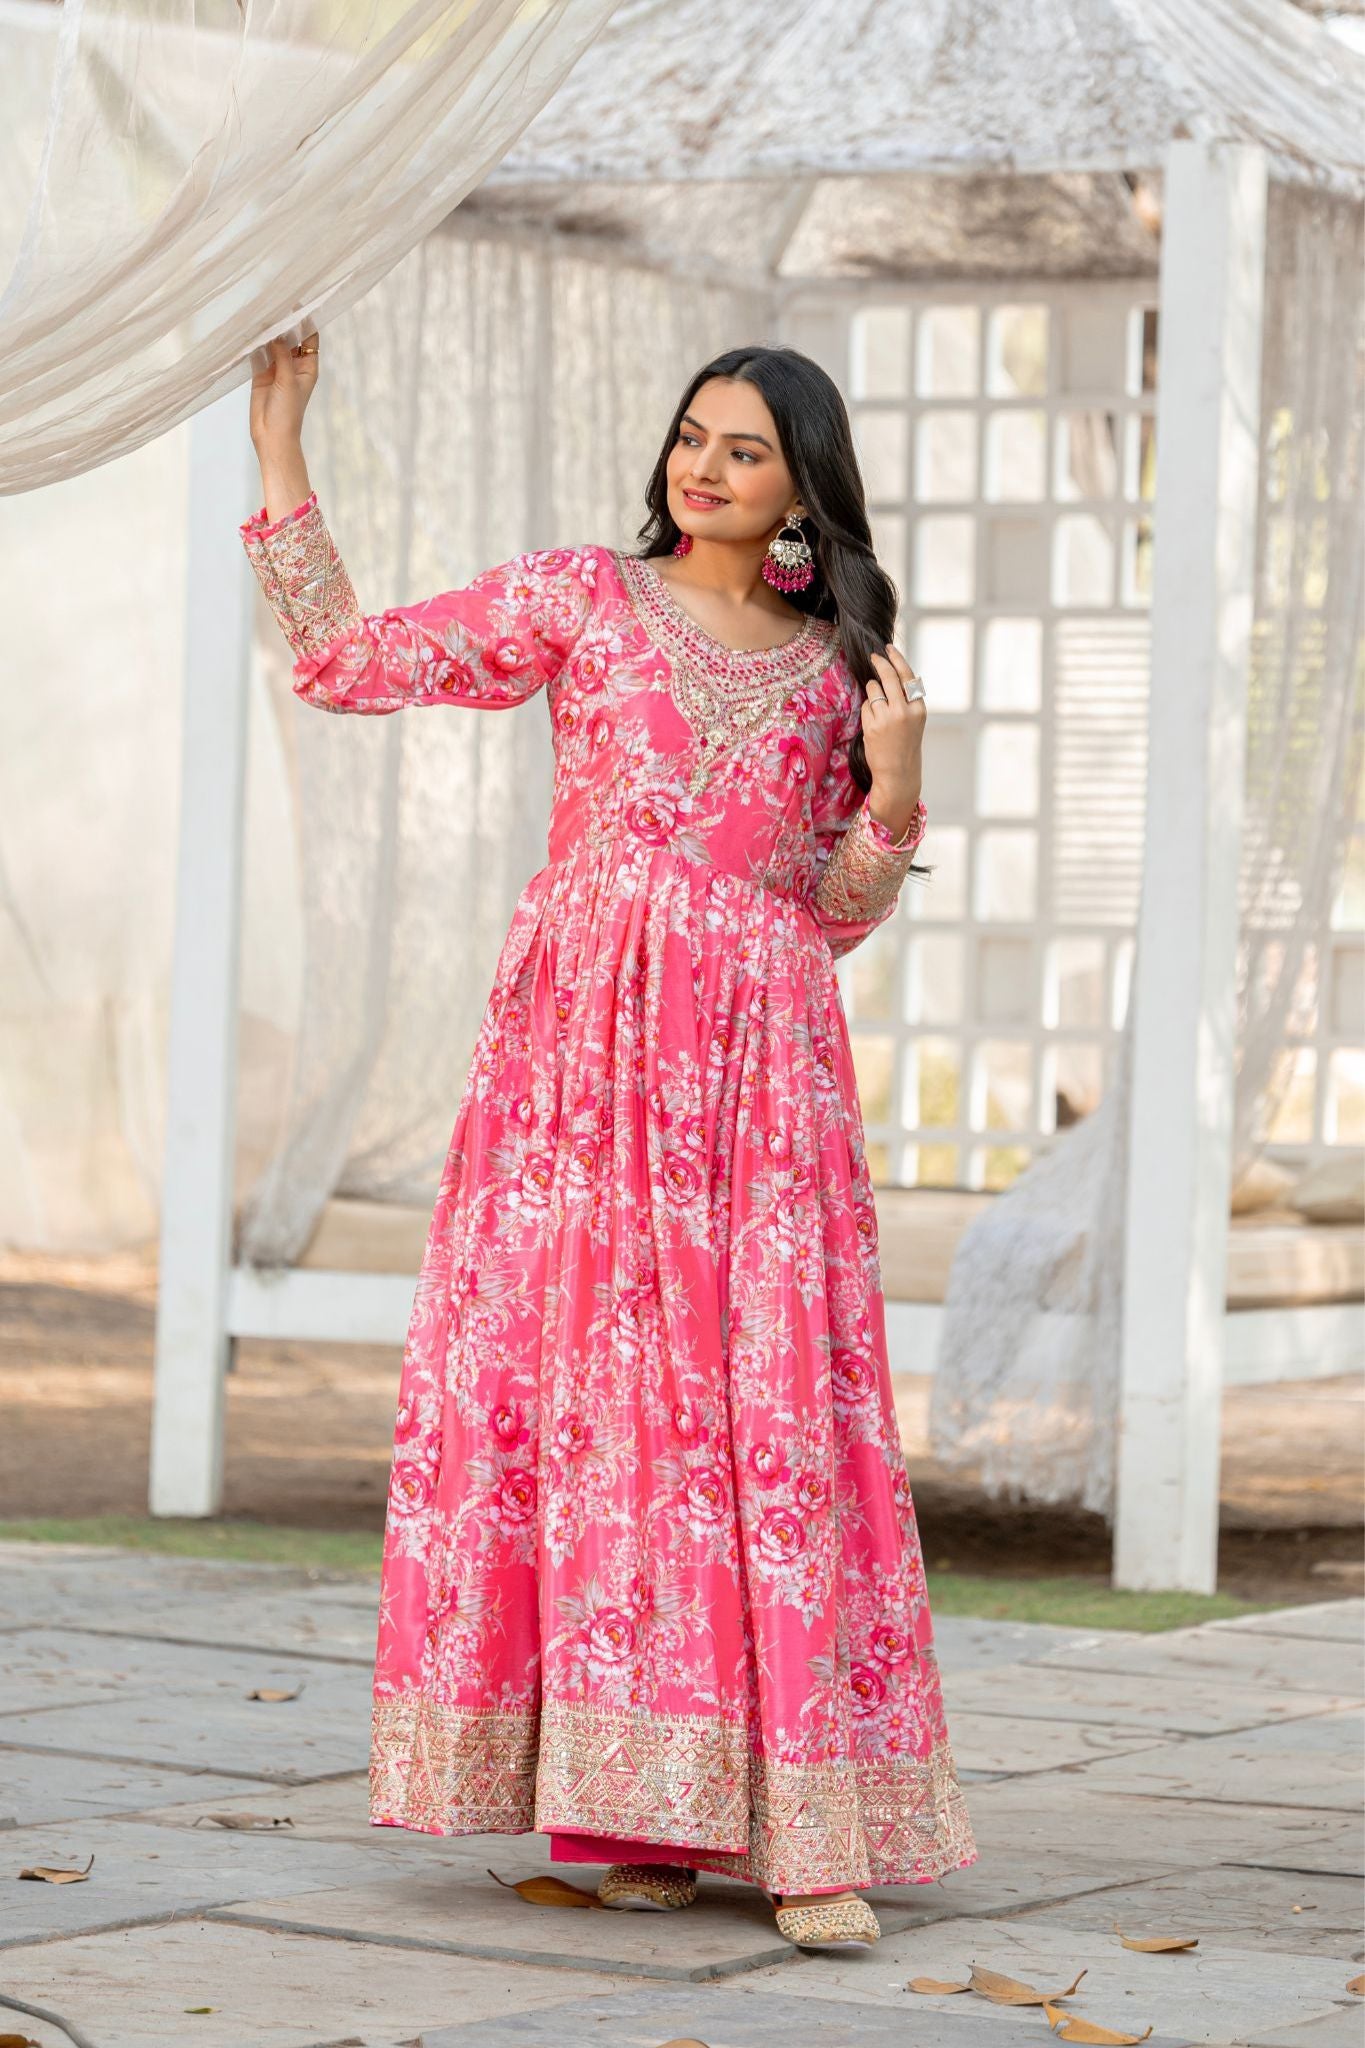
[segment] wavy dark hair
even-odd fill
[[[715,377],[749,381],[759,390],[774,420],[782,453],[807,514],[799,524],[813,555],[815,575],[806,590],[787,595],[794,607],[835,621],[844,658],[864,694],[874,671],[871,657],[893,639],[898,597],[897,586],[875,558],[866,506],[866,496],[845,403],[836,383],[814,360],[790,346],[753,344],[724,351],[696,371],[683,391],[645,493],[649,516],[637,532],[643,558],[671,553],[681,533],[668,508],[667,466],[684,418],[702,384]],[[861,731],[849,749],[849,767],[856,785],[866,793],[872,785]],[[911,863],[910,873],[929,874],[933,866]]]

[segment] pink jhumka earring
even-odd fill
[[[683,531],[671,551],[676,556],[684,556],[691,552],[693,544],[693,537]]]
[[[762,565],[761,574],[770,585],[784,594],[808,588],[814,577],[813,556],[798,520],[790,516],[770,545]],[[790,528],[795,538],[786,537]]]

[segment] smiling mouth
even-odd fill
[[[699,509],[714,509],[726,504],[727,500],[710,494],[684,489],[682,494],[686,503]]]

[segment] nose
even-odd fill
[[[692,473],[699,482],[705,480],[714,480],[719,471],[721,452],[719,445],[707,444],[702,449],[694,451]]]

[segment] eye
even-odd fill
[[[758,458],[755,452],[750,450],[740,448],[732,451],[735,455],[744,457],[747,462],[756,462]]]

